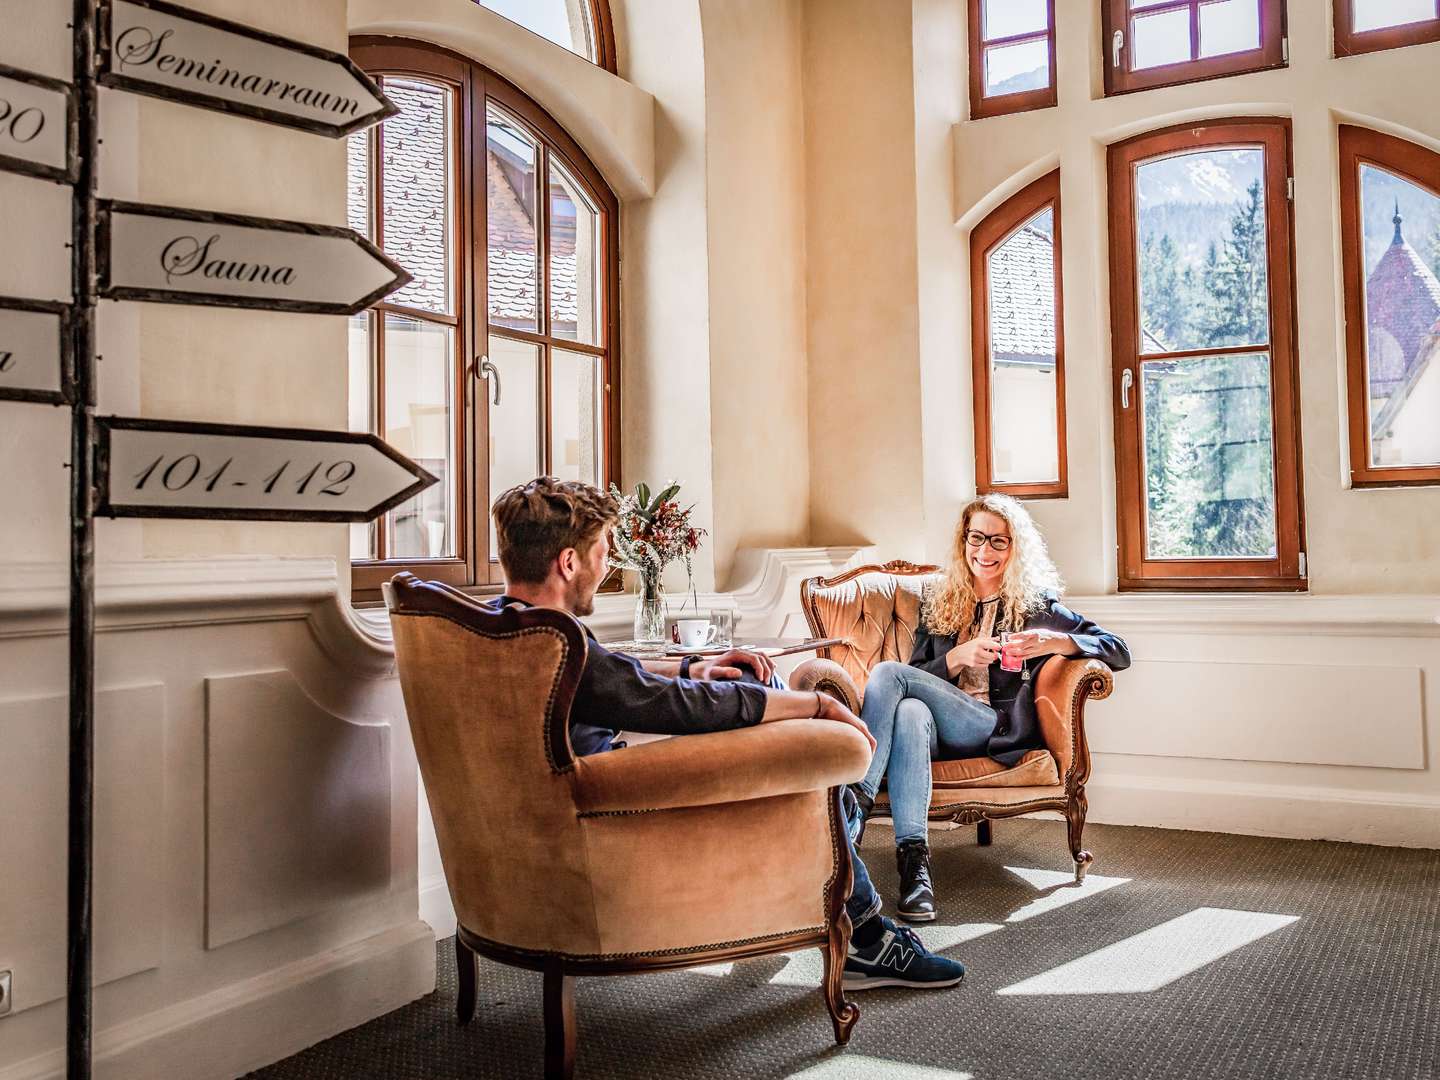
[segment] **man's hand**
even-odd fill
[[[996,637],[982,636],[956,645],[946,655],[947,666],[952,676],[958,674],[960,670],[966,667],[987,667],[1000,656],[1001,646],[999,641]]]
[[[818,693],[820,707],[819,718],[846,723],[857,729],[867,739],[872,755],[878,745],[864,722],[844,704],[838,700],[824,693]]]
[[[749,668],[760,682],[768,685],[774,674],[774,665],[770,658],[762,653],[738,649],[732,649],[716,657],[691,663],[689,678],[693,679],[720,681],[741,679],[745,673],[743,668]]]
[[[1069,634],[1046,629],[1038,629],[1011,634],[1007,643],[1012,653],[1024,660],[1053,654],[1064,655],[1072,655],[1075,649],[1075,643]]]

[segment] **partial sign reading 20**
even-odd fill
[[[264,477],[242,478],[238,471],[231,473],[234,457],[227,458],[211,470],[194,452],[176,456],[161,454],[134,476],[134,490],[142,492],[151,481],[169,491],[181,493],[197,483],[204,492],[215,492],[217,485],[241,488],[253,485],[268,495],[276,492],[278,486],[284,484],[287,495],[292,485],[295,495],[343,496],[356,470],[355,462],[349,460],[302,462],[297,465],[290,459]]]
[[[6,99],[0,97],[0,136],[4,136],[22,145],[31,142],[39,136],[45,125],[45,114],[37,107],[18,108]]]

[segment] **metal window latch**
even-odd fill
[[[1121,54],[1124,44],[1124,32],[1120,30],[1115,30],[1112,36],[1112,66],[1119,69],[1121,62]]]
[[[489,378],[493,380],[493,404],[499,407],[501,400],[501,381],[498,369],[484,354],[475,358],[475,379],[480,380]]]
[[[1130,390],[1133,384],[1134,379],[1132,370],[1128,368],[1122,372],[1121,381],[1121,399],[1122,409],[1128,409],[1130,406]]]

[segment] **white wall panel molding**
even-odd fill
[[[1067,597],[1065,603],[1103,625],[1122,633],[1124,628],[1198,634],[1306,635],[1440,637],[1440,595],[1342,595],[1332,596],[1280,595],[1111,594]]]
[[[646,199],[655,193],[654,97],[629,82],[469,0],[349,0],[349,30],[354,35],[371,34],[407,37],[444,46],[500,73],[535,99],[583,146],[621,200]]]
[[[211,950],[386,889],[390,885],[391,733],[388,724],[357,724],[335,715],[309,698],[289,670],[206,679],[206,944]]]
[[[162,885],[165,869],[164,686],[153,684],[116,688],[100,686],[96,693],[95,871],[95,985],[100,986],[160,966],[165,915]],[[8,819],[0,832],[0,968],[14,972],[12,1016],[65,996],[68,712],[65,694],[0,700],[0,783]]]
[[[163,559],[101,563],[97,569],[97,627],[102,631],[217,625],[296,619],[308,620],[318,643],[333,662],[349,671],[373,679],[393,675],[394,661],[387,631],[363,619],[340,597],[334,559],[320,558],[230,557],[211,559]],[[68,629],[68,570],[64,563],[14,563],[0,584],[0,639],[64,635]]]

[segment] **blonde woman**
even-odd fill
[[[931,793],[931,760],[987,756],[1011,766],[1028,750],[1045,747],[1034,704],[1034,675],[1051,655],[1098,658],[1117,671],[1130,665],[1126,642],[1064,607],[1058,600],[1063,586],[1035,523],[1024,506],[1010,496],[991,494],[977,497],[964,508],[954,538],[951,563],[943,580],[927,595],[909,664],[887,661],[875,666],[867,682],[861,715],[877,743],[869,771],[854,790],[862,811],[868,815],[882,780],[886,779],[894,826],[900,882],[899,914],[910,921],[933,921],[936,911],[928,845],[927,816]],[[1000,668],[1001,632],[1011,632],[1010,646],[1024,662],[1020,672]]]

